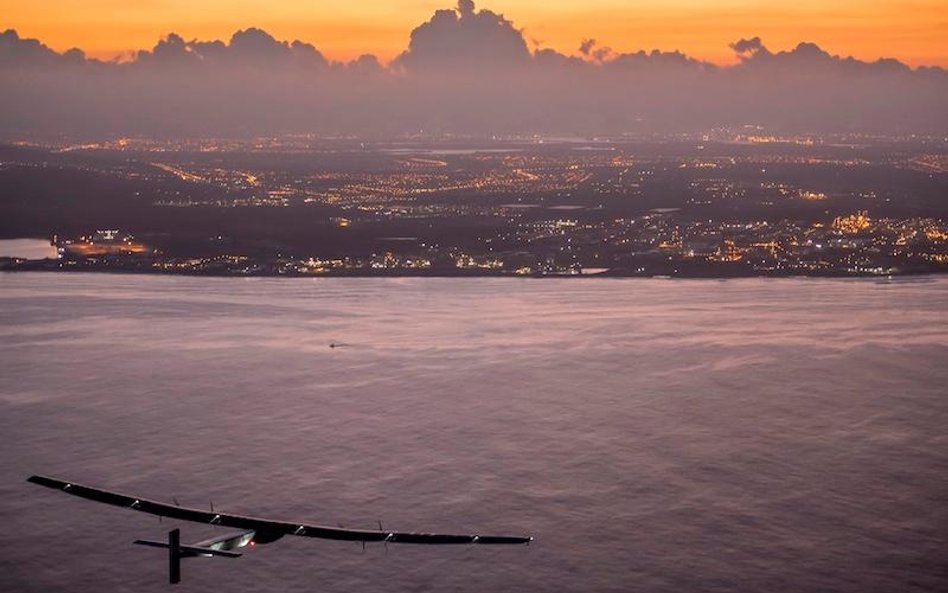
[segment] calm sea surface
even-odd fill
[[[15,257],[29,259],[57,258],[57,249],[46,239],[12,239],[8,240],[0,240],[0,257]]]
[[[436,547],[353,544],[288,537],[238,558],[187,560],[180,591],[610,591],[899,592],[948,590],[948,278],[885,282],[807,279],[726,281],[442,279],[213,279],[91,274],[0,274],[0,592],[167,591],[164,552],[130,545],[133,538],[162,538],[175,523],[78,499],[25,483],[27,475],[43,473],[153,498],[280,519],[398,530],[532,534],[537,540],[529,547]],[[213,527],[179,523],[188,542],[217,533]]]

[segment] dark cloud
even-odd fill
[[[729,45],[736,52],[744,58],[751,56],[762,50],[768,53],[759,36],[748,39],[741,39]]]
[[[85,58],[81,51],[76,49],[70,50],[64,54],[59,54],[37,40],[20,38],[15,30],[10,29],[0,33],[0,67],[12,68],[17,67],[38,67],[65,62],[75,62],[77,58]]]
[[[679,51],[663,52],[659,50],[648,52],[641,50],[634,53],[610,54],[609,59],[604,61],[605,65],[610,68],[616,69],[664,71],[669,74],[679,74],[682,69],[703,70],[714,70],[718,68],[712,64],[691,58]]]
[[[141,64],[152,63],[177,64],[188,63],[199,59],[200,54],[196,54],[191,51],[184,39],[175,33],[171,33],[159,41],[151,51],[142,50],[138,52],[137,59]]]
[[[578,49],[582,55],[588,56],[596,44],[596,40],[592,38],[586,38],[582,40],[580,45]]]
[[[617,53],[587,37],[572,56],[544,48],[529,49],[522,32],[501,15],[462,0],[452,9],[439,10],[411,33],[409,47],[389,66],[368,54],[346,63],[329,63],[314,45],[300,41],[282,41],[255,27],[238,31],[227,41],[186,40],[174,32],[122,64],[87,59],[78,49],[59,54],[36,40],[21,38],[11,29],[0,36],[0,137],[36,134],[236,135],[290,132],[389,134],[424,131],[487,134],[520,133],[612,134],[641,131],[686,131],[723,125],[752,123],[783,131],[846,131],[948,133],[948,73],[937,67],[912,69],[892,58],[869,62],[834,55],[807,41],[787,51],[771,51],[758,36],[738,40],[729,46],[741,57],[736,65],[719,67],[675,51],[658,50]]]
[[[185,41],[180,35],[173,33],[160,40],[152,50],[137,52],[137,62],[141,64],[183,65],[204,66],[210,68],[256,67],[273,68],[311,67],[320,68],[325,67],[329,64],[324,57],[313,45],[297,40],[290,42],[277,40],[265,31],[255,28],[249,28],[234,33],[228,43],[220,41]]]
[[[262,60],[282,58],[290,51],[290,45],[286,42],[279,42],[268,33],[258,28],[248,28],[248,29],[235,32],[232,36],[229,45],[230,55],[237,59]]]
[[[585,38],[581,43],[578,49],[581,55],[588,57],[597,62],[604,62],[617,55],[609,46],[599,46],[597,40],[590,38]]]
[[[729,45],[738,53],[741,60],[741,66],[747,69],[770,70],[770,76],[777,77],[788,74],[799,75],[815,75],[822,72],[841,77],[857,74],[873,76],[883,76],[901,73],[910,73],[912,69],[897,60],[884,58],[873,62],[866,62],[850,57],[842,57],[831,54],[812,42],[802,42],[790,51],[771,52],[763,43],[758,36],[751,39],[742,39]]]
[[[396,63],[407,70],[422,71],[458,71],[507,70],[519,67],[530,62],[531,54],[522,33],[501,15],[485,9],[477,11],[472,0],[461,0],[455,10],[437,10],[430,20],[412,31],[408,49],[397,58]]]
[[[364,74],[374,74],[378,75],[383,73],[384,68],[376,56],[369,54],[363,54],[356,59],[350,62],[347,67],[354,72]]]

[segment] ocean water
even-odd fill
[[[118,275],[114,274],[0,274],[0,590],[14,592],[166,591],[165,553],[129,544],[135,538],[161,539],[176,525],[188,542],[221,532],[212,527],[169,521],[64,495],[24,482],[36,472],[131,494],[277,519],[399,530],[531,534],[536,542],[520,547],[368,545],[288,537],[237,558],[186,560],[179,591],[655,591],[907,592],[948,590],[948,278],[895,281],[786,279],[781,280],[215,279]]]
[[[52,245],[48,239],[8,239],[6,240],[0,240],[0,257],[14,257],[28,259],[41,259],[48,258],[53,259],[57,258],[58,254],[56,247]]]

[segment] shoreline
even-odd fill
[[[633,278],[659,280],[685,279],[690,280],[771,279],[874,279],[879,280],[916,279],[945,276],[948,270],[921,270],[881,274],[861,272],[829,271],[821,273],[780,272],[768,273],[743,273],[739,269],[730,274],[698,273],[636,273],[615,269],[590,274],[576,273],[539,273],[523,274],[485,270],[430,271],[426,270],[412,271],[354,270],[319,273],[257,271],[245,273],[210,270],[206,271],[162,270],[91,266],[73,267],[50,267],[49,263],[57,260],[31,260],[8,266],[0,265],[0,273],[21,273],[72,274],[81,273],[181,277],[216,278],[276,278],[299,279],[334,278],[469,278],[548,279],[626,279]]]

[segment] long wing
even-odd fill
[[[395,532],[348,529],[271,520],[188,508],[122,494],[44,476],[34,475],[28,478],[29,482],[95,501],[159,516],[188,521],[255,531],[261,534],[274,535],[292,535],[346,541],[427,544],[527,544],[534,538],[523,536],[457,535],[426,533]]]

